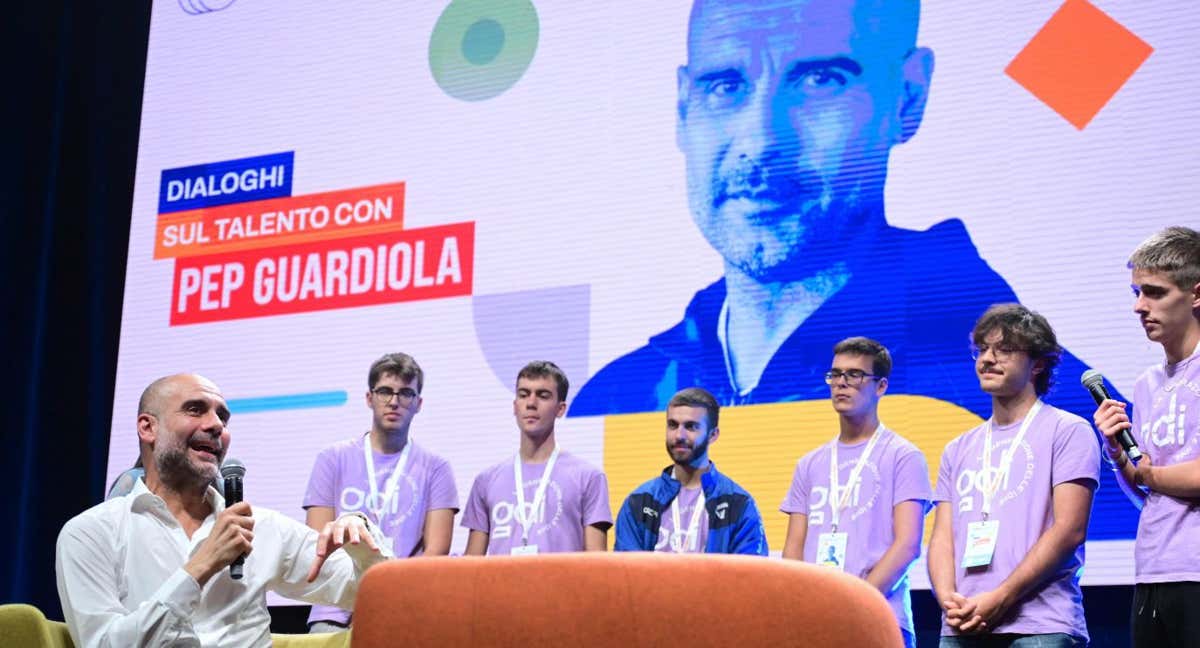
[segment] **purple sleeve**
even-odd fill
[[[446,460],[438,458],[430,469],[428,486],[429,490],[428,503],[428,510],[452,509],[456,512],[460,509],[456,485],[452,469]]]
[[[336,508],[337,497],[336,492],[337,470],[335,453],[333,448],[327,448],[319,453],[314,463],[306,489],[302,505],[305,509],[316,506]]]
[[[929,474],[926,460],[921,450],[907,447],[897,453],[894,476],[893,506],[905,501],[913,500],[922,502],[925,513],[931,509],[932,491],[929,481]]]
[[[1098,487],[1100,466],[1099,443],[1090,425],[1077,417],[1072,416],[1070,420],[1061,421],[1053,442],[1053,454],[1051,466],[1051,478],[1053,487],[1069,481],[1083,479],[1090,480],[1093,488]]]
[[[934,504],[944,502],[949,503],[953,501],[953,480],[952,467],[958,442],[963,437],[959,437],[947,444],[940,459],[938,476],[934,491]]]
[[[473,530],[490,534],[490,520],[489,509],[486,499],[486,494],[489,472],[485,471],[476,477],[463,512],[460,526]]]
[[[583,496],[583,520],[584,526],[595,526],[606,529],[612,526],[613,519],[610,506],[607,479],[605,473],[597,469],[593,469],[587,476]]]
[[[807,479],[807,470],[811,454],[803,457],[797,462],[790,488],[780,506],[780,511],[787,514],[800,513],[807,515],[809,511],[808,502],[810,488]]]

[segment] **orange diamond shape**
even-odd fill
[[[1113,97],[1154,50],[1151,46],[1086,0],[1067,0],[1008,66],[1004,72],[1081,131]]]

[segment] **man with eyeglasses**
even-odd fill
[[[694,387],[679,391],[670,399],[666,415],[666,450],[673,463],[658,476],[635,489],[626,499],[618,517],[615,549],[619,551],[654,551],[672,553],[723,553],[767,555],[768,549],[761,515],[751,495],[728,477],[718,471],[708,456],[709,445],[719,438],[719,405],[713,395],[703,389]]]
[[[1047,319],[1016,303],[990,307],[979,319],[972,333],[976,371],[981,389],[992,398],[992,415],[982,424],[951,440],[942,454],[935,493],[935,520],[927,556],[930,580],[943,613],[941,646],[1086,646],[1088,639],[1079,580],[1093,496],[1099,480],[1099,444],[1086,420],[1041,401],[1051,386],[1061,351]]]
[[[878,417],[878,403],[887,390],[893,362],[889,350],[880,343],[866,337],[850,337],[834,345],[832,366],[824,376],[840,426],[835,438],[802,457],[796,467],[791,487],[779,510],[790,516],[782,557],[838,568],[866,580],[886,597],[898,621],[906,646],[915,646],[907,570],[920,554],[924,518],[933,496],[924,454],[913,444],[886,427]]]
[[[380,527],[393,555],[404,558],[422,555],[445,555],[449,553],[455,515],[459,505],[454,475],[447,460],[415,444],[410,435],[410,424],[422,406],[423,371],[413,357],[403,353],[390,353],[376,360],[369,369],[365,403],[372,413],[372,426],[368,432],[330,446],[317,455],[303,502],[309,527],[318,528],[344,512],[360,512]],[[347,628],[352,618],[350,611],[324,606],[314,606],[309,617],[310,632],[331,632]]]
[[[535,361],[527,364],[518,372],[513,410],[520,433],[519,447],[514,455],[483,471],[475,478],[460,524],[469,530],[466,555],[533,555],[542,553],[607,550],[607,531],[612,525],[606,476],[601,470],[582,458],[559,448],[555,434],[555,423],[566,412],[569,384],[565,373],[551,361]]]

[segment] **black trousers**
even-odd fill
[[[1200,646],[1200,582],[1170,582],[1169,583],[1139,584],[1135,586],[1131,616],[1132,648],[1190,648]]]

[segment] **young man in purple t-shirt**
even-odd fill
[[[832,365],[825,378],[830,387],[833,408],[839,415],[839,432],[836,438],[799,459],[790,489],[779,510],[790,516],[782,557],[798,559],[840,569],[864,579],[882,592],[893,609],[908,647],[915,646],[907,570],[920,554],[924,519],[933,499],[925,456],[915,445],[883,426],[878,417],[878,403],[887,390],[892,364],[891,354],[880,342],[864,337],[852,337],[835,344]]]
[[[402,353],[390,353],[379,358],[370,366],[365,401],[372,414],[372,426],[369,432],[330,446],[318,455],[311,473],[303,503],[308,525],[317,529],[344,512],[359,511],[380,527],[395,556],[401,558],[423,555],[446,555],[449,551],[458,499],[455,480],[449,462],[418,445],[411,438],[409,428],[422,403],[423,371],[412,356]],[[324,606],[314,606],[309,618],[310,632],[331,632],[348,627],[351,617],[350,611]]]
[[[1200,505],[1200,283],[1200,232],[1186,227],[1170,227],[1150,237],[1135,250],[1130,259],[1134,305],[1147,337],[1163,347],[1166,362],[1149,367],[1134,383],[1132,422],[1125,411],[1126,404],[1109,399],[1100,404],[1093,420],[1107,439],[1106,451],[1124,491],[1141,511],[1135,543],[1135,586],[1131,626],[1134,647],[1193,647],[1200,639],[1200,520],[1195,513]],[[1135,466],[1115,437],[1121,430],[1129,430],[1143,457]]]
[[[1099,444],[1087,421],[1040,401],[1048,390],[1061,352],[1047,319],[1018,304],[1001,304],[987,309],[972,332],[976,370],[982,390],[992,396],[992,414],[987,421],[949,442],[942,455],[935,492],[936,514],[927,556],[931,585],[944,612],[941,646],[1037,646],[1058,647],[1087,645],[1088,636],[1078,578],[1084,559],[1084,543],[1099,471]]]
[[[561,369],[549,361],[533,361],[518,373],[513,410],[520,433],[518,453],[481,472],[475,479],[460,524],[469,530],[466,555],[530,555],[540,553],[607,550],[607,531],[612,525],[607,480],[602,471],[584,460],[559,448],[555,438],[555,422],[566,413],[569,382]]]

